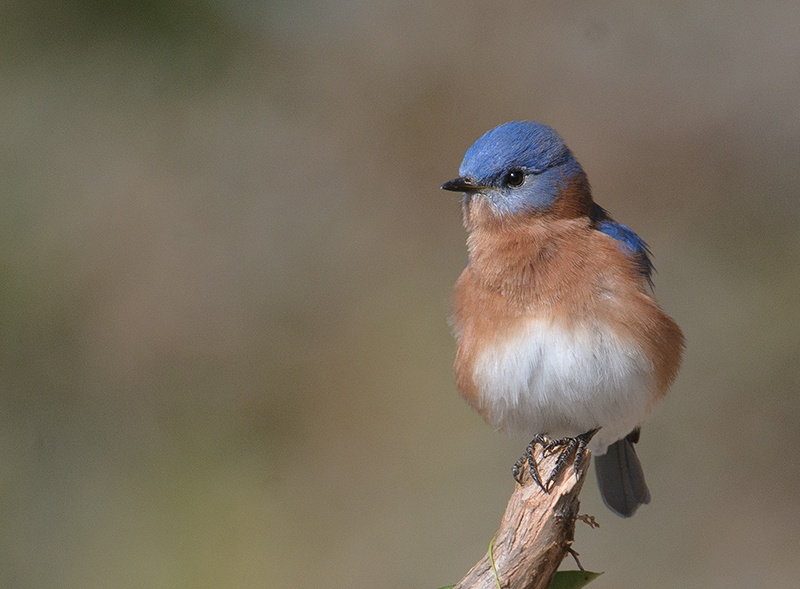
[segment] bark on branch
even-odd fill
[[[574,538],[575,523],[580,504],[578,498],[590,461],[588,451],[579,468],[580,476],[576,477],[573,467],[574,455],[568,462],[567,466],[546,495],[530,478],[526,471],[523,485],[517,485],[510,499],[491,550],[501,587],[505,589],[547,589],[560,564],[569,551]],[[488,552],[457,585],[454,589],[498,589]],[[559,454],[542,457],[541,448],[537,448],[536,456],[539,466],[539,471],[545,480],[549,475]]]

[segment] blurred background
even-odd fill
[[[435,587],[456,582],[484,554],[513,488],[510,469],[528,441],[493,432],[456,394],[451,365],[455,350],[446,319],[449,291],[467,260],[458,197],[437,187],[456,175],[463,153],[485,130],[511,119],[535,119],[559,130],[589,174],[596,200],[647,240],[654,251],[656,294],[689,338],[683,371],[638,445],[654,500],[631,520],[620,520],[602,506],[593,479],[583,488],[583,510],[598,517],[600,530],[578,524],[576,547],[587,569],[607,572],[592,587],[777,587],[800,574],[796,552],[800,536],[800,338],[800,107],[800,2],[788,1],[429,2],[194,0],[7,0],[0,3],[0,585],[8,588]]]

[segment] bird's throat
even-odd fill
[[[468,247],[470,255],[470,268],[479,282],[489,289],[503,292],[514,298],[541,287],[552,266],[562,254],[557,245],[564,240],[567,227],[562,231],[558,231],[558,224],[550,223],[546,225],[540,222],[501,227],[478,227],[469,234]]]

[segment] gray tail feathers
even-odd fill
[[[650,493],[646,484],[643,471],[633,445],[640,438],[638,428],[626,437],[609,446],[605,455],[595,457],[595,469],[601,496],[606,506],[613,512],[622,517],[630,517],[635,513],[639,506],[650,502]]]

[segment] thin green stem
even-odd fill
[[[494,576],[495,582],[496,580],[497,589],[502,589],[500,583],[499,577],[497,571],[493,555],[493,545],[497,534],[495,534],[490,542],[489,547],[489,558],[492,569]]]

